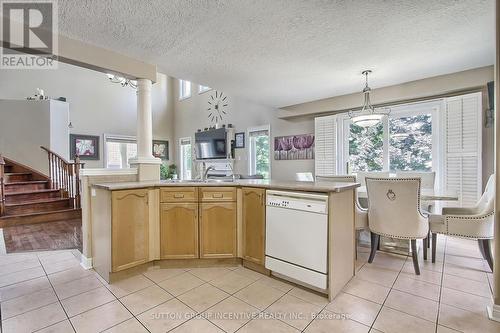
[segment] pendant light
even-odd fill
[[[389,115],[390,109],[385,108],[383,109],[375,109],[371,103],[370,99],[370,95],[371,89],[368,84],[368,75],[373,72],[370,70],[365,70],[361,73],[365,76],[365,86],[363,90],[364,100],[361,110],[356,111],[352,110],[348,112],[349,116],[354,124],[365,128],[373,126],[377,124],[381,121],[383,117]]]

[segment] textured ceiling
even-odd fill
[[[158,65],[159,70],[171,76],[187,79],[272,106],[282,106],[359,91],[363,86],[362,69],[369,68],[374,70],[371,80],[373,88],[494,64],[494,0],[367,0],[363,1],[289,0],[59,0],[59,31],[64,35],[125,54]]]

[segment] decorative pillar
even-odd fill
[[[138,169],[138,181],[160,180],[160,168],[161,160],[152,156],[152,99],[151,95],[152,85],[152,81],[148,79],[138,79],[137,82],[137,158],[130,161],[131,167],[134,167]]]
[[[493,294],[493,298],[494,304],[490,307],[488,307],[488,313],[491,320],[500,321],[500,238],[500,169],[499,171],[500,163],[500,90],[500,0],[496,0],[496,45],[495,78],[495,133],[495,176],[496,180],[495,203],[495,213],[494,248],[494,271]]]

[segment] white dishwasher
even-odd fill
[[[328,196],[324,195],[301,192],[294,192],[269,190],[265,193],[267,198],[266,209],[266,232],[265,267],[274,272],[315,287],[322,289],[327,289],[328,218]]]

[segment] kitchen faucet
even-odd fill
[[[214,170],[215,170],[215,167],[213,166],[208,166],[210,167],[206,168],[203,174],[203,176],[202,180],[205,181],[207,180],[207,176],[209,171]]]

